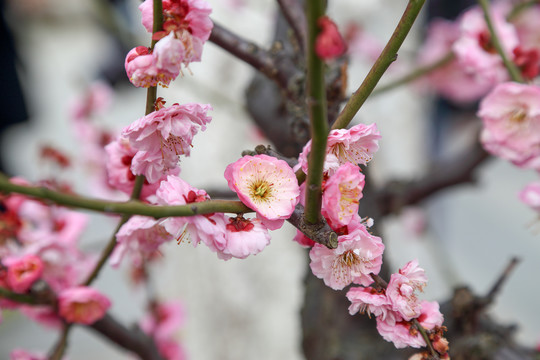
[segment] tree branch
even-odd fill
[[[332,129],[336,129],[345,128],[352,120],[355,115],[374,89],[380,79],[388,68],[397,58],[397,53],[402,44],[409,32],[426,0],[410,0],[395,30],[387,44],[367,75],[360,87],[355,91],[338,117],[332,126]]]
[[[323,218],[318,222],[314,224],[306,222],[304,215],[304,209],[302,205],[298,204],[292,214],[288,221],[303,233],[310,239],[331,249],[337,248],[338,242],[338,236],[330,227]]]
[[[267,51],[261,48],[254,43],[247,40],[235,34],[215,22],[209,40],[234,56],[248,64],[278,84],[282,90],[287,90],[289,85],[289,80],[292,75],[290,71],[287,72],[277,66],[273,56]]]
[[[306,34],[307,24],[305,14],[303,8],[300,1],[296,0],[277,0],[281,11],[287,22],[291,28],[295,36],[299,49],[301,54],[305,48],[307,33]]]

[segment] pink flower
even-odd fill
[[[13,258],[15,259],[8,258],[3,260],[5,265],[8,267],[7,274],[7,282],[12,291],[18,293],[23,293],[30,289],[33,283],[41,277],[43,272],[43,263],[40,258],[34,255],[26,255],[19,258]]]
[[[63,323],[62,319],[58,316],[57,312],[51,307],[47,305],[31,306],[26,305],[22,305],[18,308],[20,312],[33,321],[45,327],[57,330],[61,329]]]
[[[107,159],[106,165],[109,185],[127,194],[131,194],[135,181],[136,175],[132,172],[131,167],[134,156],[137,154],[137,150],[132,147],[127,139],[120,136],[114,141],[108,144],[105,148]],[[145,199],[154,194],[159,186],[160,181],[166,179],[166,175],[161,175],[157,182],[152,184],[145,182],[142,189],[141,198]],[[168,170],[171,175],[179,175],[180,169],[179,167]]]
[[[299,195],[300,191],[295,174],[286,162],[266,155],[258,155],[254,156],[245,156],[233,163],[228,165],[224,175],[227,180],[230,189],[237,193],[240,200],[249,207],[256,211],[257,215],[270,230],[276,229],[276,224],[270,224],[265,220],[281,220],[278,227],[282,225],[283,219],[287,219],[292,213],[299,200]]]
[[[115,267],[118,266],[124,255],[129,252],[132,261],[136,266],[140,266],[144,260],[150,258],[158,249],[161,244],[171,241],[173,237],[165,228],[160,220],[156,220],[152,218],[143,216],[133,216],[120,228],[116,235],[117,240],[117,244],[110,259],[111,265]]]
[[[200,61],[204,44],[209,38],[213,25],[209,16],[212,10],[209,4],[203,0],[178,0],[172,1],[167,0],[163,1],[164,21],[163,27],[164,31],[157,33],[158,38],[173,34],[182,44],[184,51],[182,62],[186,65],[194,61]],[[139,6],[142,16],[142,23],[148,32],[152,32],[153,26],[153,0],[147,0]]]
[[[368,233],[364,227],[358,227],[347,235],[343,235],[338,238],[339,243],[337,249],[329,249],[323,245],[317,244],[310,250],[310,257],[311,261],[310,266],[314,275],[323,280],[325,284],[335,290],[340,290],[352,283],[368,286],[373,282],[370,276],[371,273],[378,274],[382,264],[382,254],[384,250],[384,246],[381,239]]]
[[[417,260],[414,260],[407,263],[404,268],[400,269],[398,274],[392,274],[386,290],[386,294],[388,298],[393,310],[399,313],[404,320],[408,321],[419,316],[421,308],[415,293],[416,289],[421,291],[427,282],[427,277],[426,277],[423,269],[419,268]]]
[[[481,136],[481,141],[484,147],[488,152],[510,161],[518,166],[530,168],[538,166],[540,151],[540,87],[510,82],[500,84],[481,101],[478,116],[482,119],[484,127]]]
[[[384,291],[379,292],[375,288],[369,287],[351,287],[346,295],[351,304],[349,307],[349,312],[351,316],[359,312],[362,314],[366,312],[370,315],[385,318],[387,313],[391,308],[390,303],[386,296]]]
[[[339,31],[335,23],[327,16],[324,16],[318,19],[317,24],[321,30],[317,36],[315,43],[315,53],[322,59],[328,61],[336,58],[344,54],[347,48],[346,44]]]
[[[127,75],[130,81],[134,86],[146,88],[156,86],[160,83],[168,85],[173,78],[167,78],[161,74],[155,62],[155,58],[150,52],[148,48],[143,46],[137,46],[128,52],[125,61],[125,67]]]
[[[166,78],[174,79],[179,75],[182,62],[183,62],[186,54],[185,53],[184,43],[175,37],[174,33],[172,32],[155,43],[153,54],[157,68],[163,73]]]
[[[508,73],[504,67],[501,59],[494,47],[491,41],[491,37],[485,21],[483,13],[480,7],[476,6],[462,14],[459,20],[460,26],[460,38],[454,43],[453,48],[457,58],[460,64],[465,67],[466,71],[473,72],[493,83],[503,81],[508,78]],[[515,28],[505,20],[503,12],[499,8],[494,8],[491,15],[494,26],[502,46],[506,53],[511,56],[513,49],[519,44]]]
[[[152,312],[143,317],[139,323],[139,325],[146,334],[150,335],[155,339],[165,340],[173,337],[178,329],[183,326],[186,318],[184,307],[179,301],[168,301],[170,302],[159,303],[153,308]]]
[[[393,342],[396,348],[400,348],[411,347],[418,348],[426,346],[426,344],[420,333],[407,321],[403,320],[398,313],[389,312],[386,318],[377,317],[377,329],[381,335],[386,341]],[[439,303],[423,301],[420,305],[421,309],[418,319],[419,323],[427,330],[432,330],[442,325],[444,319],[439,310]]]
[[[70,288],[60,292],[58,299],[59,315],[68,322],[73,323],[92,324],[103,317],[111,304],[108,298],[96,290],[85,286],[80,286],[78,287]]]
[[[206,113],[213,108],[209,105],[193,104],[173,105],[169,107],[160,109],[145,116],[123,129],[122,136],[128,139],[132,147],[139,151],[132,160],[132,170],[134,174],[145,175],[149,183],[154,183],[170,170],[178,167],[178,160],[180,155],[189,156],[193,137],[200,129],[204,131],[211,118]]]
[[[255,255],[262,251],[270,242],[271,237],[266,226],[265,227],[259,219],[246,219],[241,216],[238,216],[234,218],[229,218],[229,222],[226,226],[225,237],[227,244],[223,252],[237,258],[243,259],[251,255]]]
[[[457,59],[453,59],[445,65],[431,72],[425,78],[430,86],[442,96],[456,103],[468,103],[476,101],[486,94],[494,85],[494,82],[480,76],[474,71],[468,71]],[[440,60],[445,56],[452,51],[452,46],[459,37],[459,25],[455,22],[442,19],[436,19],[430,22],[427,34],[427,38],[419,52],[420,53],[418,62],[424,65],[432,64]]]
[[[378,141],[381,137],[377,129],[376,124],[367,125],[363,124],[359,124],[347,129],[339,129],[330,131],[327,142],[327,153],[324,167],[324,171],[329,173],[329,175],[333,174],[340,166],[348,162],[357,165],[361,164],[366,165],[372,158],[374,154],[378,149]],[[308,157],[311,150],[311,139],[304,147],[302,152],[299,157],[299,165],[306,174],[308,170]]]
[[[536,211],[540,212],[540,182],[535,182],[527,185],[519,194],[520,200]]]
[[[70,115],[73,120],[86,122],[96,114],[101,114],[110,107],[114,93],[111,87],[107,83],[100,81],[96,81],[91,84],[82,95],[74,99],[70,107]]]
[[[227,259],[232,256],[222,253],[226,246],[225,233],[225,229],[226,223],[224,215],[220,213],[198,215],[186,217],[178,217],[168,218],[163,221],[163,225],[167,231],[173,235],[179,242],[186,238],[190,240],[194,246],[198,245],[201,241],[217,254],[219,258]],[[203,190],[196,189],[178,177],[172,176],[168,176],[166,181],[161,182],[160,187],[156,193],[159,203],[163,205],[183,205],[193,203],[202,202],[210,199],[207,193]]]
[[[360,171],[359,167],[350,163],[346,163],[338,168],[334,174],[326,181],[322,198],[322,207],[323,215],[331,220],[335,225],[344,226],[351,222],[353,216],[357,214],[359,205],[359,201],[363,196],[362,192],[365,182],[365,177]]]

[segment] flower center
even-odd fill
[[[523,124],[526,120],[527,116],[527,114],[525,110],[520,108],[521,109],[514,110],[511,115],[510,117],[510,121],[512,124],[519,125]]]
[[[251,186],[250,193],[251,197],[253,200],[262,201],[268,201],[272,194],[272,188],[273,184],[266,182],[268,181],[260,180],[256,180]]]

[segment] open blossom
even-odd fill
[[[343,226],[350,223],[354,215],[358,213],[359,201],[363,196],[362,192],[365,182],[365,177],[360,171],[359,167],[350,163],[346,163],[338,168],[334,174],[327,180],[324,186],[322,198],[322,210],[325,217],[330,219],[336,225]]]
[[[373,315],[377,317],[381,317],[384,319],[391,308],[390,303],[384,292],[371,287],[351,287],[346,295],[351,304],[348,309],[350,314],[353,315],[357,313],[368,313],[368,315]]]
[[[122,130],[122,136],[128,139],[132,147],[138,150],[137,154],[133,157],[131,169],[135,175],[144,175],[149,183],[154,183],[169,171],[178,167],[179,155],[189,156],[193,137],[200,130],[204,131],[211,118],[206,113],[213,108],[209,105],[195,104],[174,104],[169,107],[164,107],[141,118]]]
[[[327,16],[323,16],[317,20],[317,25],[319,26],[320,30],[315,42],[315,51],[318,56],[324,60],[332,60],[344,54],[347,49],[346,43],[339,31],[336,24]]]
[[[417,259],[409,262],[396,274],[392,274],[386,290],[386,293],[393,310],[399,313],[404,320],[408,321],[419,316],[421,308],[420,307],[420,303],[415,293],[416,289],[421,291],[427,282],[427,278],[423,269],[418,267]]]
[[[453,44],[453,49],[460,64],[464,67],[466,71],[474,72],[478,75],[494,83],[506,80],[508,78],[508,74],[491,40],[491,36],[487,27],[482,9],[478,6],[476,6],[462,14],[459,20],[460,26],[460,38]],[[494,26],[502,46],[507,54],[512,54],[513,50],[518,44],[518,38],[515,28],[505,20],[502,8],[494,7],[491,15]]]
[[[245,156],[233,163],[228,165],[224,175],[227,180],[230,189],[236,192],[241,201],[249,207],[256,211],[258,217],[272,230],[276,228],[276,224],[271,222],[275,220],[279,220],[277,227],[281,226],[282,222],[290,216],[298,202],[300,192],[296,177],[293,171],[285,161],[262,154],[254,156]]]
[[[317,244],[310,250],[310,257],[311,261],[310,266],[314,275],[323,280],[325,284],[335,290],[340,290],[352,283],[368,286],[373,282],[370,276],[371,273],[378,274],[382,264],[382,255],[384,250],[384,246],[381,239],[368,233],[364,227],[359,227],[349,233],[338,238],[339,243],[337,249],[329,249],[323,245]]]
[[[262,251],[270,242],[271,237],[267,229],[258,218],[248,219],[239,216],[234,218],[229,218],[229,222],[226,226],[225,236],[226,240],[226,246],[223,252],[237,258],[243,259],[251,255],[255,255]]]
[[[166,230],[174,236],[179,242],[186,238],[193,243],[194,247],[202,241],[206,245],[222,259],[229,259],[231,255],[222,253],[226,246],[225,233],[226,220],[224,215],[220,213],[215,213],[211,214],[199,215],[185,217],[174,217],[165,219],[162,224]],[[158,203],[162,205],[182,205],[206,201],[210,199],[207,193],[203,190],[192,187],[186,182],[180,178],[175,176],[168,176],[166,181],[162,181],[159,188],[156,193]]]
[[[327,152],[324,167],[324,171],[331,175],[342,165],[348,162],[357,165],[366,165],[372,158],[374,154],[378,149],[378,141],[381,137],[379,132],[375,124],[367,125],[363,124],[359,124],[347,129],[337,129],[330,131],[327,141]],[[308,170],[308,157],[311,150],[311,139],[304,147],[302,152],[299,157],[299,165],[306,174]]]
[[[163,26],[164,31],[158,32],[157,35],[162,36],[173,34],[182,44],[184,51],[182,62],[186,65],[194,61],[200,61],[202,53],[203,45],[209,38],[213,25],[209,16],[212,10],[209,4],[203,0],[163,0],[164,23]],[[153,0],[146,0],[138,7],[142,14],[142,23],[149,33],[153,31]]]
[[[393,342],[396,348],[414,347],[415,348],[425,347],[426,344],[420,333],[412,326],[410,322],[402,319],[398,313],[389,312],[385,318],[377,317],[377,330],[386,341]],[[417,319],[421,326],[428,330],[432,330],[442,326],[444,319],[439,309],[439,304],[436,302],[421,301],[420,306],[420,312]]]
[[[488,152],[510,161],[519,167],[534,168],[540,168],[540,87],[537,86],[509,82],[500,84],[481,101],[478,116],[482,119],[484,127],[481,136],[481,141],[484,147]]]
[[[171,241],[173,237],[165,228],[160,220],[144,216],[133,216],[120,228],[116,235],[117,240],[117,244],[111,256],[110,261],[113,266],[118,266],[124,255],[128,254],[131,256],[131,260],[136,266],[140,266],[144,260],[149,258],[157,251],[161,244]]]
[[[111,303],[108,298],[93,288],[83,286],[71,288],[62,291],[58,296],[59,315],[68,322],[73,323],[91,324],[102,318],[111,305]]]
[[[32,285],[36,281],[40,278],[43,272],[43,262],[39,257],[30,254],[17,258],[9,258],[3,259],[4,265],[8,267],[7,274],[7,282],[11,290],[17,293],[25,293]]]
[[[137,152],[130,144],[127,138],[119,136],[116,140],[108,144],[105,148],[107,156],[107,160],[106,164],[108,184],[115,189],[119,190],[127,194],[131,194],[135,183],[136,175],[132,172],[131,167],[133,159]],[[151,184],[147,182],[143,185],[140,198],[145,199],[149,196],[154,194],[159,186],[160,181],[165,179],[166,175],[163,174],[155,183]],[[180,172],[180,168],[169,169],[169,174],[177,176]]]

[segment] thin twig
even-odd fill
[[[305,14],[302,6],[300,1],[296,0],[277,0],[281,11],[287,22],[291,28],[294,34],[299,47],[300,51],[304,50],[307,36],[306,31],[307,26]]]
[[[513,271],[520,261],[520,259],[516,257],[513,257],[508,264],[497,280],[493,285],[489,292],[482,299],[482,304],[484,307],[489,305],[493,303],[496,297],[500,291],[502,287],[507,280],[512,271]]]
[[[427,65],[417,68],[413,70],[407,74],[395,80],[374,89],[371,96],[375,96],[396,88],[416,80],[440,68],[454,60],[455,56],[453,52],[448,52],[446,55],[437,61]]]
[[[502,45],[499,37],[493,23],[490,12],[490,8],[488,0],[477,0],[482,9],[484,13],[485,21],[491,36],[491,43],[495,48],[502,60],[512,80],[516,82],[523,83],[524,81],[519,69],[517,67],[508,57],[505,50]]]
[[[68,342],[68,338],[69,332],[72,326],[72,324],[64,324],[60,337],[56,344],[51,351],[48,360],[61,360],[65,351],[67,347]]]
[[[409,32],[426,0],[409,0],[408,4],[399,22],[390,39],[358,89],[353,94],[340,114],[332,126],[332,129],[336,129],[345,128],[351,121],[373,90],[390,65],[397,59],[397,53],[402,44]]]

